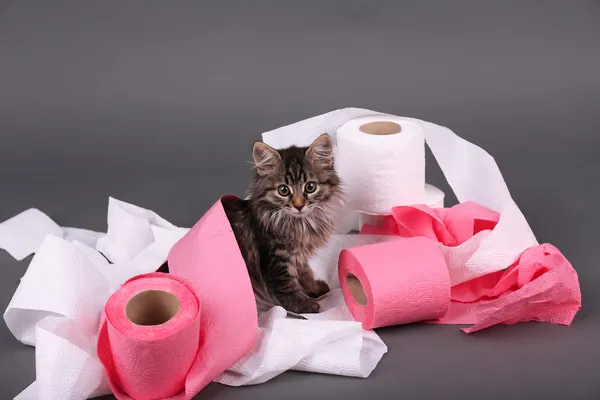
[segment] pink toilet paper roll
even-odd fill
[[[136,294],[154,287],[148,279],[161,277],[158,289],[171,293],[155,295],[167,303],[176,303],[171,294],[180,302],[180,311],[161,327],[133,327],[135,321],[124,321],[129,315],[124,304],[112,298],[115,303],[106,307],[106,315],[101,324],[98,342],[98,355],[108,374],[111,389],[119,400],[148,400],[153,399],[190,400],[213,380],[252,349],[256,341],[258,330],[257,310],[248,272],[221,200],[229,196],[223,196],[202,217],[171,249],[168,256],[170,274],[153,273],[132,278],[117,293],[125,299],[131,296],[130,305],[135,304]],[[109,318],[113,311],[118,317]]]
[[[386,242],[345,249],[340,252],[338,270],[339,278],[345,301],[354,318],[363,324],[363,329],[368,329],[436,319],[445,315],[450,305],[450,281],[448,269],[444,258],[437,244],[427,238],[417,237],[408,239]]]
[[[189,370],[197,358],[200,339],[200,314],[201,306],[192,285],[182,278],[162,273],[151,273],[137,276],[129,280],[109,298],[104,309],[98,343],[98,355],[108,375],[112,391],[118,399],[128,399],[145,400],[171,398],[175,396],[183,398]]]

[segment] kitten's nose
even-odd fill
[[[294,196],[294,198],[292,200],[292,206],[298,210],[299,211],[301,211],[305,205],[306,203],[305,199],[301,196]]]

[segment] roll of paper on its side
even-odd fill
[[[446,315],[450,302],[450,280],[447,265],[437,244],[427,238],[418,237],[345,249],[340,252],[338,267],[339,278],[345,301],[355,320],[362,322],[364,330],[436,319]]]

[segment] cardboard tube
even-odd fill
[[[176,315],[180,307],[180,303],[176,296],[166,291],[158,290],[149,290],[138,293],[128,301],[125,309],[125,313],[128,319],[134,324],[144,326],[151,326],[164,324]]]
[[[360,126],[359,129],[361,132],[373,135],[388,135],[400,133],[402,131],[402,127],[397,123],[389,121],[375,121],[367,123]]]
[[[361,284],[359,279],[351,273],[347,273],[346,276],[346,283],[348,286],[353,298],[358,304],[362,306],[366,306],[368,302],[365,291]]]

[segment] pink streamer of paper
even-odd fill
[[[227,195],[220,198],[192,228],[189,232],[174,245],[168,255],[170,274],[184,278],[193,284],[197,292],[202,308],[202,322],[200,326],[201,345],[198,352],[199,362],[192,366],[186,384],[186,393],[197,393],[251,350],[256,342],[258,331],[258,323],[256,305],[249,275],[233,231],[223,207],[222,199],[236,196]]]
[[[463,324],[474,325],[461,330],[468,333],[475,332],[497,324],[511,324],[530,321],[547,322],[570,326],[576,314],[581,308],[581,293],[577,274],[571,264],[557,248],[549,243],[527,248],[513,264],[503,270],[488,274],[454,286],[451,291],[451,304],[445,316],[429,323],[446,324]],[[466,202],[450,208],[434,209],[421,205],[395,207],[380,227],[364,225],[360,234],[379,234],[396,235],[404,237],[426,237],[439,243],[445,254],[451,256],[453,249],[467,241],[480,232],[493,230],[499,219],[499,214],[474,202]]]

